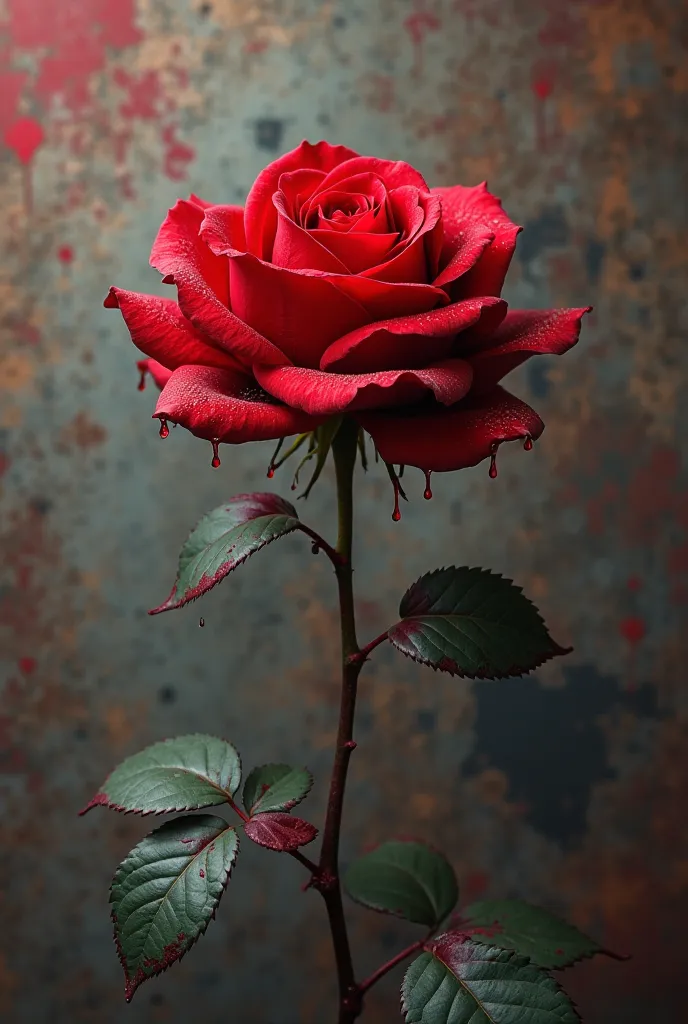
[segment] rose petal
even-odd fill
[[[472,374],[468,364],[462,360],[453,359],[422,369],[403,369],[364,374],[335,374],[299,367],[255,367],[254,372],[259,383],[275,397],[314,416],[330,416],[346,411],[403,405],[421,400],[430,391],[440,403],[450,405],[460,400],[470,389]]]
[[[353,155],[351,159],[347,159],[342,162],[338,162],[323,181],[321,187],[323,191],[357,174],[366,173],[377,175],[384,183],[388,190],[411,185],[426,192],[431,191],[421,174],[409,164],[402,161],[391,161],[369,156]]]
[[[306,168],[280,174],[278,181],[277,190],[283,193],[290,216],[299,223],[302,227],[306,227],[301,216],[301,209],[305,204],[306,208],[311,196],[325,176],[325,172]]]
[[[273,197],[273,202],[278,215],[277,226],[271,260],[271,264],[289,269],[316,270],[338,273],[348,273],[348,268],[336,256],[308,231],[295,222],[289,215],[284,195],[279,190]]]
[[[398,241],[398,233],[364,233],[357,230],[349,232],[340,232],[322,229],[312,229],[308,233],[338,258],[344,266],[345,271],[355,274],[378,266],[387,260],[392,249]]]
[[[112,287],[104,302],[105,308],[119,308],[134,344],[143,352],[171,370],[188,363],[225,367],[238,367],[236,361],[226,352],[212,346],[183,315],[177,303],[173,300]]]
[[[283,363],[286,359],[277,348],[227,308],[229,300],[229,277],[226,259],[214,253],[199,234],[201,223],[212,224],[215,229],[231,231],[233,225],[213,207],[204,212],[192,203],[180,199],[169,213],[159,232],[152,249],[150,263],[166,276],[171,276],[177,286],[180,309],[193,325],[242,362],[249,363],[256,359],[266,363]]]
[[[483,347],[469,357],[475,373],[474,389],[481,392],[488,391],[508,373],[533,355],[542,354],[563,354],[577,343],[580,334],[582,317],[593,307],[550,310],[517,310],[509,312],[499,328]]]
[[[238,443],[278,438],[315,429],[322,421],[299,411],[277,403],[257,386],[256,381],[248,375],[231,370],[186,365],[174,371],[159,397],[154,415],[159,418],[179,423],[197,436],[209,440],[216,439],[224,443]]]
[[[274,161],[259,174],[252,187],[246,200],[244,218],[248,251],[263,259],[269,259],[272,252],[272,247],[277,224],[277,215],[272,202],[272,196],[278,187],[280,174],[304,168],[329,172],[340,163],[358,155],[354,151],[342,146],[332,146],[324,140],[313,145],[304,140],[298,147]]]
[[[139,371],[144,377],[143,383],[145,387],[145,375],[149,373],[157,387],[161,390],[170,378],[173,371],[165,367],[154,359],[148,358],[142,360],[138,360],[136,365]]]
[[[365,320],[379,320],[427,312],[434,307],[447,304],[449,300],[446,292],[427,284],[386,282],[358,275],[352,276],[332,276],[328,277],[338,290],[353,299],[366,309],[368,314]]]
[[[360,328],[340,338],[327,349],[320,362],[320,369],[339,372],[362,373],[394,368],[415,368],[445,357],[455,350],[456,335],[479,322],[486,332],[493,333],[506,314],[506,305],[502,299],[488,297],[466,300],[420,314],[379,321]]]
[[[422,193],[412,187],[396,189],[388,195],[395,225],[400,231],[400,239],[391,253],[388,261],[365,272],[366,278],[399,283],[425,283],[435,274],[434,257],[442,236],[441,203],[438,197]],[[437,236],[437,245],[430,240],[433,235]]]
[[[411,465],[430,471],[450,471],[473,466],[492,455],[493,445],[527,436],[537,439],[545,427],[538,415],[527,405],[500,387],[481,397],[470,397],[447,409],[436,403],[430,409],[417,407],[391,413],[379,412],[358,413],[356,418],[371,435],[381,457],[388,463]]]
[[[522,229],[511,221],[502,209],[501,201],[487,190],[487,186],[485,182],[470,188],[459,186],[445,188],[434,188],[433,192],[441,197],[443,208],[444,242],[441,265],[447,270],[458,249],[465,244],[463,240],[466,236],[461,234],[469,231],[473,239],[473,247],[479,245],[480,231],[488,231],[494,234],[494,238],[472,268],[463,274],[452,290],[452,298],[463,298],[482,295],[500,295],[506,274],[515,249],[517,233]]]
[[[230,254],[230,273],[233,307],[242,320],[249,322],[266,337],[270,338],[291,361],[300,366],[317,367],[323,352],[337,337],[362,325],[372,317],[366,308],[357,301],[355,294],[350,296],[337,286],[340,281],[359,281],[344,275],[327,275],[319,271],[307,272],[278,267],[264,262],[249,254]]]
[[[207,205],[204,209],[204,215],[197,230],[210,248],[212,252],[216,252],[216,247],[210,246],[210,240],[214,240],[217,246],[224,245],[229,245],[238,251],[246,251],[246,242],[244,226],[244,212],[242,207],[230,205]]]

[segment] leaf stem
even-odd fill
[[[302,523],[300,523],[298,528],[312,539],[317,547],[323,550],[333,564],[335,568],[343,564],[341,555],[313,529]]]
[[[355,981],[351,952],[343,907],[339,870],[339,845],[346,780],[351,753],[355,747],[353,731],[358,679],[363,662],[355,659],[359,652],[356,634],[351,557],[353,533],[353,474],[357,457],[358,425],[345,417],[332,443],[336,475],[338,510],[338,538],[336,548],[339,561],[335,568],[339,591],[342,665],[342,684],[337,739],[318,871],[313,883],[323,896],[328,914],[337,968],[339,991],[339,1024],[353,1024],[362,1011],[362,993]]]
[[[229,805],[238,815],[242,820],[242,821],[247,822],[250,816],[243,812],[230,795],[226,793],[226,798]]]
[[[358,651],[350,656],[350,661],[361,664],[367,659],[371,652],[388,638],[388,631],[385,631]]]
[[[415,942],[401,951],[388,961],[382,965],[366,979],[358,984],[359,989],[361,993],[364,993],[380,980],[384,976],[396,966],[412,955],[416,952],[420,951],[428,940],[429,936]]]

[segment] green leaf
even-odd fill
[[[224,819],[210,815],[191,815],[168,821],[150,834],[131,851],[119,867],[113,879],[110,898],[116,945],[125,976],[125,998],[129,1002],[138,986],[149,977],[160,973],[183,956],[205,930],[216,909],[228,880],[238,849],[238,834]]]
[[[231,744],[218,738],[200,734],[191,734],[157,743],[125,760],[112,772],[96,795],[80,813],[84,814],[93,807],[101,805],[120,811],[146,814],[195,809],[225,803],[238,789],[241,779],[241,764],[238,752]]]
[[[477,901],[462,913],[462,929],[477,937],[478,941],[505,949],[513,949],[541,967],[549,969],[566,967],[581,959],[604,951],[600,945],[576,928],[543,909],[518,900]]]
[[[255,552],[275,540],[299,528],[300,524],[297,512],[289,502],[272,493],[239,494],[224,504],[205,515],[190,534],[180,552],[177,578],[169,596],[164,603],[150,611],[152,615],[183,606],[206,593]]]
[[[580,1019],[571,1002],[552,977],[514,952],[474,943],[460,932],[451,932],[440,936],[408,967],[402,986],[402,1008],[408,1024],[528,1024],[576,1024]]]
[[[459,896],[454,870],[443,855],[424,843],[404,840],[392,840],[382,844],[353,863],[346,873],[344,881],[346,890],[351,898],[369,908],[380,912],[392,914],[434,929],[453,909]]]
[[[305,769],[282,764],[266,764],[254,768],[246,779],[243,794],[243,802],[247,812],[251,815],[259,812],[278,811],[288,811],[305,798],[310,790],[313,780],[311,774]]]
[[[392,644],[408,657],[437,669],[464,677],[498,679],[528,673],[555,656],[570,653],[553,641],[537,609],[511,581],[486,569],[449,567],[431,572],[421,577],[405,594],[400,605],[401,620],[387,633]]]

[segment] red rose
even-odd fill
[[[447,471],[478,464],[506,440],[539,437],[544,427],[536,412],[498,385],[506,374],[535,353],[562,353],[576,343],[585,309],[509,312],[500,294],[519,231],[484,186],[429,189],[421,175],[406,163],[363,157],[344,147],[304,143],[260,172],[243,207],[208,204],[195,197],[178,201],[164,222],[152,249],[151,262],[177,290],[178,302],[112,288],[104,304],[120,308],[135,345],[151,359],[140,363],[162,388],[154,416],[182,424],[199,437],[224,444],[267,439],[312,431],[331,416],[349,412],[371,435],[384,461],[414,465],[426,471]]]

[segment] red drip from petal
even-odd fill
[[[221,463],[219,456],[219,439],[214,439],[211,441],[213,453],[213,457],[211,463],[212,468],[216,468],[220,467]]]
[[[395,504],[391,519],[395,522],[401,521],[401,513],[399,507],[399,502],[400,488],[398,479],[394,478],[393,483]]]
[[[159,435],[161,439],[166,439],[169,435],[169,429],[167,421],[164,417],[161,417],[160,424]]]
[[[140,371],[139,381],[137,387],[138,391],[144,391],[146,387],[146,373],[145,369]]]
[[[274,477],[275,471],[273,466],[271,464],[268,469],[267,474],[266,474],[268,479],[272,479]]]
[[[202,628],[205,626],[205,621],[203,617],[202,616],[199,620],[199,627]]]
[[[498,473],[496,462],[497,457],[498,445],[492,445],[492,451],[490,460],[489,475],[490,479],[495,479],[497,477]]]
[[[425,481],[426,485],[423,496],[425,500],[431,500],[433,496],[430,484],[431,475],[431,471],[425,471]]]
[[[533,440],[530,435],[526,435],[524,440],[523,447],[524,451],[531,451],[533,448]]]

